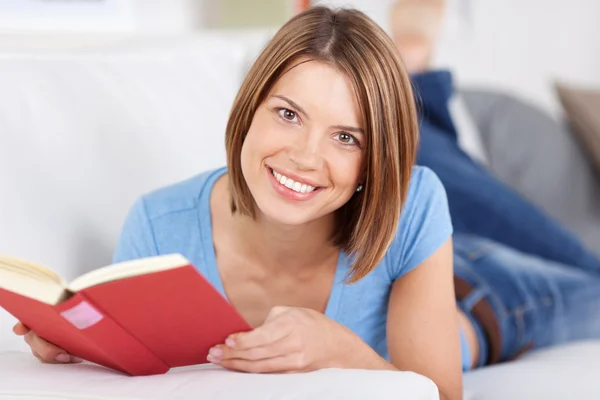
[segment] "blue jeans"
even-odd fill
[[[457,234],[454,238],[454,274],[468,282],[474,289],[469,296],[457,304],[471,318],[475,318],[471,312],[472,306],[483,298],[490,304],[499,325],[502,340],[500,361],[511,359],[525,347],[532,344],[534,348],[546,347],[580,339],[600,338],[600,272],[552,262],[536,256],[528,255],[484,238],[474,236]],[[482,350],[478,366],[484,365],[487,357],[488,346],[479,326],[479,343]]]
[[[421,131],[420,144],[417,157],[417,163],[430,168],[438,175],[446,189],[451,216],[455,232],[475,235],[487,238],[517,250],[563,264],[573,265],[600,272],[600,261],[597,256],[584,246],[577,237],[516,192],[501,182],[482,166],[471,159],[458,145],[457,134],[448,107],[448,101],[453,94],[452,77],[447,71],[439,71],[412,76],[421,115]]]
[[[573,234],[491,174],[462,151],[458,144],[456,131],[448,107],[448,101],[453,94],[451,75],[446,70],[412,76],[421,115],[421,137],[417,163],[431,168],[440,178],[446,190],[455,234],[454,275],[469,283],[475,290],[458,304],[471,319],[477,321],[471,309],[481,297],[488,301],[498,322],[502,340],[501,360],[510,359],[530,343],[535,347],[542,347],[582,338],[600,337],[600,259],[580,242]],[[481,366],[488,347],[479,325],[478,334],[482,355]]]

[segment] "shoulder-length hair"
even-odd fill
[[[255,204],[241,171],[241,149],[255,113],[281,75],[298,58],[305,57],[327,63],[348,76],[357,97],[366,138],[363,190],[357,193],[337,211],[334,243],[352,257],[349,282],[353,283],[363,278],[381,262],[396,233],[401,211],[408,189],[412,168],[415,161],[418,138],[418,124],[411,83],[394,43],[380,27],[360,11],[348,9],[333,10],[325,7],[313,7],[289,20],[268,43],[250,69],[234,101],[226,131],[226,147],[230,181],[232,211],[255,216]]]

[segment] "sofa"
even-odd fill
[[[229,108],[246,69],[269,34],[234,35],[215,32],[186,37],[71,41],[68,45],[54,39],[50,48],[39,38],[25,46],[0,47],[0,243],[0,252],[17,256],[51,267],[68,281],[85,272],[109,264],[123,220],[138,195],[225,163],[224,130]],[[132,378],[86,363],[79,365],[46,365],[33,358],[23,340],[10,332],[15,319],[0,309],[0,399],[46,399],[50,398],[131,399],[243,398],[312,399],[316,398],[437,399],[437,389],[429,379],[410,372],[325,370],[306,374],[258,376],[231,372],[209,365],[181,368],[162,376]],[[465,374],[465,400],[600,398],[600,380],[595,376],[600,369],[600,339],[530,353],[512,362],[484,368]],[[494,155],[502,146],[491,130],[485,128],[500,100],[515,104],[519,100],[480,90],[464,90],[460,104],[461,124],[469,124],[467,142],[477,141],[481,157],[500,177],[534,200],[540,196],[543,208],[567,223],[574,221],[560,204],[553,204],[529,184],[542,162],[530,163],[527,177],[510,171],[510,162],[532,160],[525,155],[510,159]],[[597,192],[584,166],[580,168],[581,186]],[[555,136],[572,143],[559,127]],[[578,147],[571,144],[572,158],[577,158]],[[598,236],[585,239],[599,245]]]

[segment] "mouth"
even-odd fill
[[[281,174],[269,167],[268,168],[270,173],[274,176],[278,183],[297,193],[309,193],[319,189],[319,186],[313,186],[303,182],[294,180]]]
[[[291,200],[307,200],[313,197],[324,188],[319,186],[314,186],[307,182],[291,178],[282,174],[267,166],[267,172],[270,177],[271,182],[277,192],[281,195]]]

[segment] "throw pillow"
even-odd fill
[[[600,174],[600,90],[581,89],[559,83],[556,86],[558,97],[560,101],[572,128],[572,132],[579,141]]]

